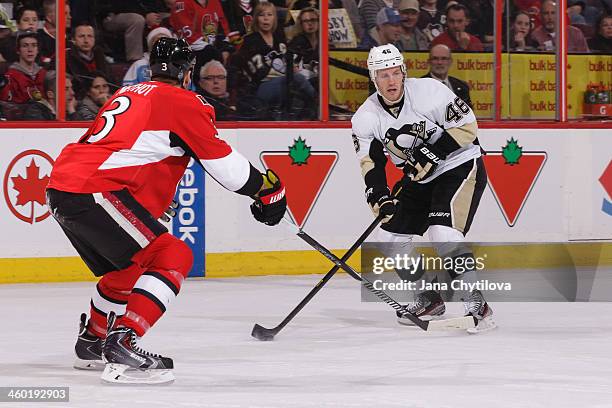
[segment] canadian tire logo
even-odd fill
[[[501,151],[489,152],[483,157],[488,177],[488,185],[509,227],[514,226],[542,170],[547,158],[547,153],[539,151],[525,152],[518,142],[511,137]]]
[[[288,149],[283,151],[265,151],[260,153],[260,159],[266,168],[272,169],[279,177],[284,184],[286,189],[287,204],[289,215],[300,228],[304,226],[318,199],[338,159],[338,153],[334,151],[313,151],[303,138],[299,137]]]
[[[20,220],[32,224],[45,220],[50,214],[46,204],[45,191],[54,162],[52,158],[46,153],[39,150],[28,150],[18,154],[9,164],[4,175],[3,184],[4,197],[7,205],[12,214]]]
[[[602,211],[608,215],[612,216],[612,159],[608,164],[606,168],[599,179],[599,181],[607,194],[607,199],[604,195],[602,206]]]

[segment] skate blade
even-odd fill
[[[444,319],[444,315],[425,315],[420,317],[419,318],[423,321],[429,321],[440,320]],[[397,317],[397,322],[402,325],[416,327],[415,325],[411,320],[406,317]]]
[[[74,369],[93,371],[103,371],[105,367],[105,363],[101,360],[84,360],[77,357],[73,364]]]
[[[133,368],[129,366],[121,364],[107,363],[101,377],[102,383],[125,385],[152,385],[171,384],[175,379],[172,369],[146,369],[142,370]]]
[[[468,334],[478,334],[486,332],[493,330],[497,328],[497,326],[495,322],[492,317],[493,316],[489,316],[479,321],[479,322],[477,326],[472,328],[467,329]]]

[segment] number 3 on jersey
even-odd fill
[[[95,143],[107,136],[111,132],[115,125],[117,116],[125,112],[130,107],[131,101],[127,96],[119,96],[112,101],[110,106],[116,103],[117,105],[115,108],[104,111],[100,116],[100,118],[104,119],[104,125],[101,130],[88,136],[80,141],[82,143]]]

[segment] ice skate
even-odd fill
[[[115,320],[115,315],[111,312],[109,318],[108,333],[102,347],[104,360],[106,365],[101,378],[103,382],[115,384],[165,384],[173,382],[175,378],[173,372],[173,363],[172,359],[148,352],[140,348],[138,344],[139,338],[132,329],[124,327],[112,328]]]
[[[417,294],[414,301],[406,306],[407,311],[425,321],[440,319],[443,314],[445,313],[446,309],[444,302],[439,293],[433,290],[429,290],[424,292]],[[414,326],[414,323],[410,320],[401,312],[397,312],[398,318],[398,323],[403,325]]]
[[[476,327],[467,329],[468,333],[475,334],[495,329],[497,326],[493,318],[493,313],[492,309],[488,304],[479,290],[474,290],[470,295],[467,301],[464,302],[466,316],[469,315],[474,316],[478,321]]]
[[[79,333],[75,347],[76,359],[73,365],[76,369],[99,371],[104,370],[105,365],[102,359],[102,339],[99,337],[88,333],[86,321],[88,316],[84,313],[80,317]]]

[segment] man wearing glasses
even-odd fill
[[[197,91],[214,107],[217,120],[226,120],[231,119],[235,112],[235,107],[230,107],[229,99],[229,95],[227,91],[227,72],[224,66],[218,60],[212,60],[201,66],[199,74],[198,87]]]
[[[449,47],[443,44],[438,44],[431,48],[428,61],[431,70],[422,78],[433,78],[438,80],[444,84],[450,89],[473,109],[469,91],[469,87],[467,83],[455,77],[449,76],[448,74],[452,61],[451,51]]]

